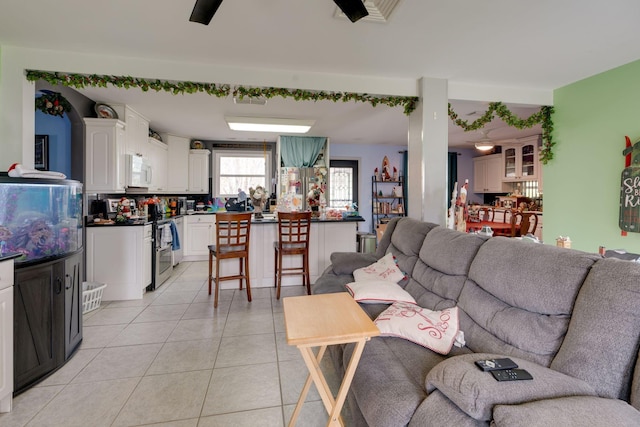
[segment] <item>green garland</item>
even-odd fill
[[[533,114],[526,119],[521,119],[515,115],[501,102],[491,102],[488,109],[482,116],[471,123],[467,121],[460,119],[456,113],[452,109],[451,104],[448,105],[448,114],[451,120],[458,126],[462,128],[466,131],[472,131],[480,129],[493,120],[494,114],[500,118],[510,126],[519,129],[528,129],[538,124],[542,124],[543,136],[543,144],[540,153],[540,160],[543,164],[547,164],[553,157],[552,149],[555,144],[552,138],[553,124],[551,117],[553,110],[553,106],[542,106],[539,112]]]
[[[30,81],[43,80],[53,85],[59,84],[70,87],[83,88],[88,86],[99,87],[105,87],[109,84],[126,89],[137,87],[146,92],[152,89],[156,91],[164,91],[174,94],[191,94],[200,92],[219,97],[225,97],[232,95],[241,99],[245,97],[264,97],[268,99],[278,96],[284,98],[292,98],[297,101],[316,101],[325,100],[349,102],[350,101],[370,103],[374,107],[379,104],[386,105],[390,107],[403,106],[406,116],[415,110],[419,97],[385,96],[377,96],[347,92],[318,92],[305,90],[268,87],[269,88],[236,86],[232,89],[230,85],[226,84],[201,83],[197,82],[177,82],[162,80],[149,80],[128,76],[89,75],[28,70],[25,77]]]
[[[47,114],[55,116],[63,117],[65,112],[70,112],[72,108],[71,104],[59,93],[49,91],[44,93],[39,97],[35,99],[35,109]]]
[[[30,81],[43,80],[51,84],[79,88],[90,86],[97,87],[106,87],[110,84],[120,88],[139,88],[145,92],[151,90],[168,92],[175,95],[180,94],[206,93],[220,98],[231,95],[241,99],[245,97],[263,97],[268,99],[278,96],[284,98],[292,98],[297,101],[316,101],[325,100],[349,102],[349,101],[370,103],[374,107],[380,104],[391,107],[402,106],[406,115],[410,115],[415,110],[419,97],[377,96],[347,92],[308,91],[299,89],[247,87],[239,85],[232,88],[229,84],[221,84],[159,80],[149,80],[128,76],[93,75],[26,70],[26,78]],[[478,130],[491,121],[494,113],[510,126],[520,129],[530,128],[537,124],[542,124],[543,134],[543,146],[540,152],[540,160],[545,164],[553,158],[552,148],[555,144],[551,135],[553,128],[551,116],[554,107],[542,106],[540,111],[523,120],[515,115],[501,102],[492,102],[483,116],[470,124],[458,117],[449,104],[448,111],[451,120],[466,131]]]

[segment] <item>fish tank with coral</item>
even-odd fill
[[[18,253],[22,255],[15,259],[16,264],[28,265],[63,257],[82,249],[83,236],[82,183],[75,181],[65,180],[14,178],[0,175],[0,254]]]

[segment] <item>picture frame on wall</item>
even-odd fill
[[[34,165],[35,169],[45,171],[49,169],[49,135],[35,135],[35,144]]]

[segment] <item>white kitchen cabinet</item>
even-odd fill
[[[209,176],[210,150],[201,149],[199,150],[190,150],[189,155],[189,171],[188,178],[189,188],[189,193],[206,194],[209,192]]]
[[[125,139],[125,123],[115,119],[99,119],[85,118],[85,158],[86,162],[85,191],[89,193],[123,193],[125,189]]]
[[[172,194],[179,193],[185,193],[189,191],[189,167],[190,139],[169,134],[165,134],[162,139],[167,142],[168,148],[168,156],[170,167],[168,167],[167,175],[168,179],[167,186],[167,192]]]
[[[193,215],[187,216],[185,226],[186,230],[184,242],[184,258],[191,257],[201,257],[196,259],[200,259],[204,256],[208,257],[208,245],[215,244],[215,234],[216,230],[215,219],[215,215]]]
[[[510,144],[502,146],[502,177],[503,181],[529,181],[536,180],[538,176],[539,164],[539,159],[538,148],[540,141],[540,136],[536,135],[531,137],[521,139],[517,144]]]
[[[148,157],[149,122],[147,119],[129,106],[125,106],[124,113],[127,132],[126,145],[126,154],[140,155],[144,157]]]
[[[150,191],[155,192],[162,193],[167,191],[168,175],[167,177],[168,169],[168,145],[154,138],[148,138],[148,158],[150,162],[152,171],[151,184],[149,188]]]
[[[14,262],[12,258],[4,261],[0,262],[0,413],[5,412],[10,412],[12,407],[13,379],[14,374],[13,361],[13,330],[14,326],[13,311]]]
[[[475,193],[497,193],[502,192],[502,156],[499,154],[495,154],[473,158],[474,168],[473,191]]]
[[[104,301],[141,299],[146,288],[151,282],[151,250],[149,245],[152,229],[150,224],[142,226],[111,226],[107,225],[90,227],[86,228],[87,242],[86,254],[87,258],[87,266],[86,271],[87,281],[98,282],[107,284],[102,297]]]

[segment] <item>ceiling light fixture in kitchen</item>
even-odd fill
[[[494,148],[494,145],[490,143],[484,142],[478,142],[476,143],[475,144],[475,148],[481,151],[488,151]]]
[[[288,119],[276,118],[237,117],[225,117],[226,122],[231,130],[242,131],[265,132],[294,133],[307,133],[315,123],[315,120]]]

